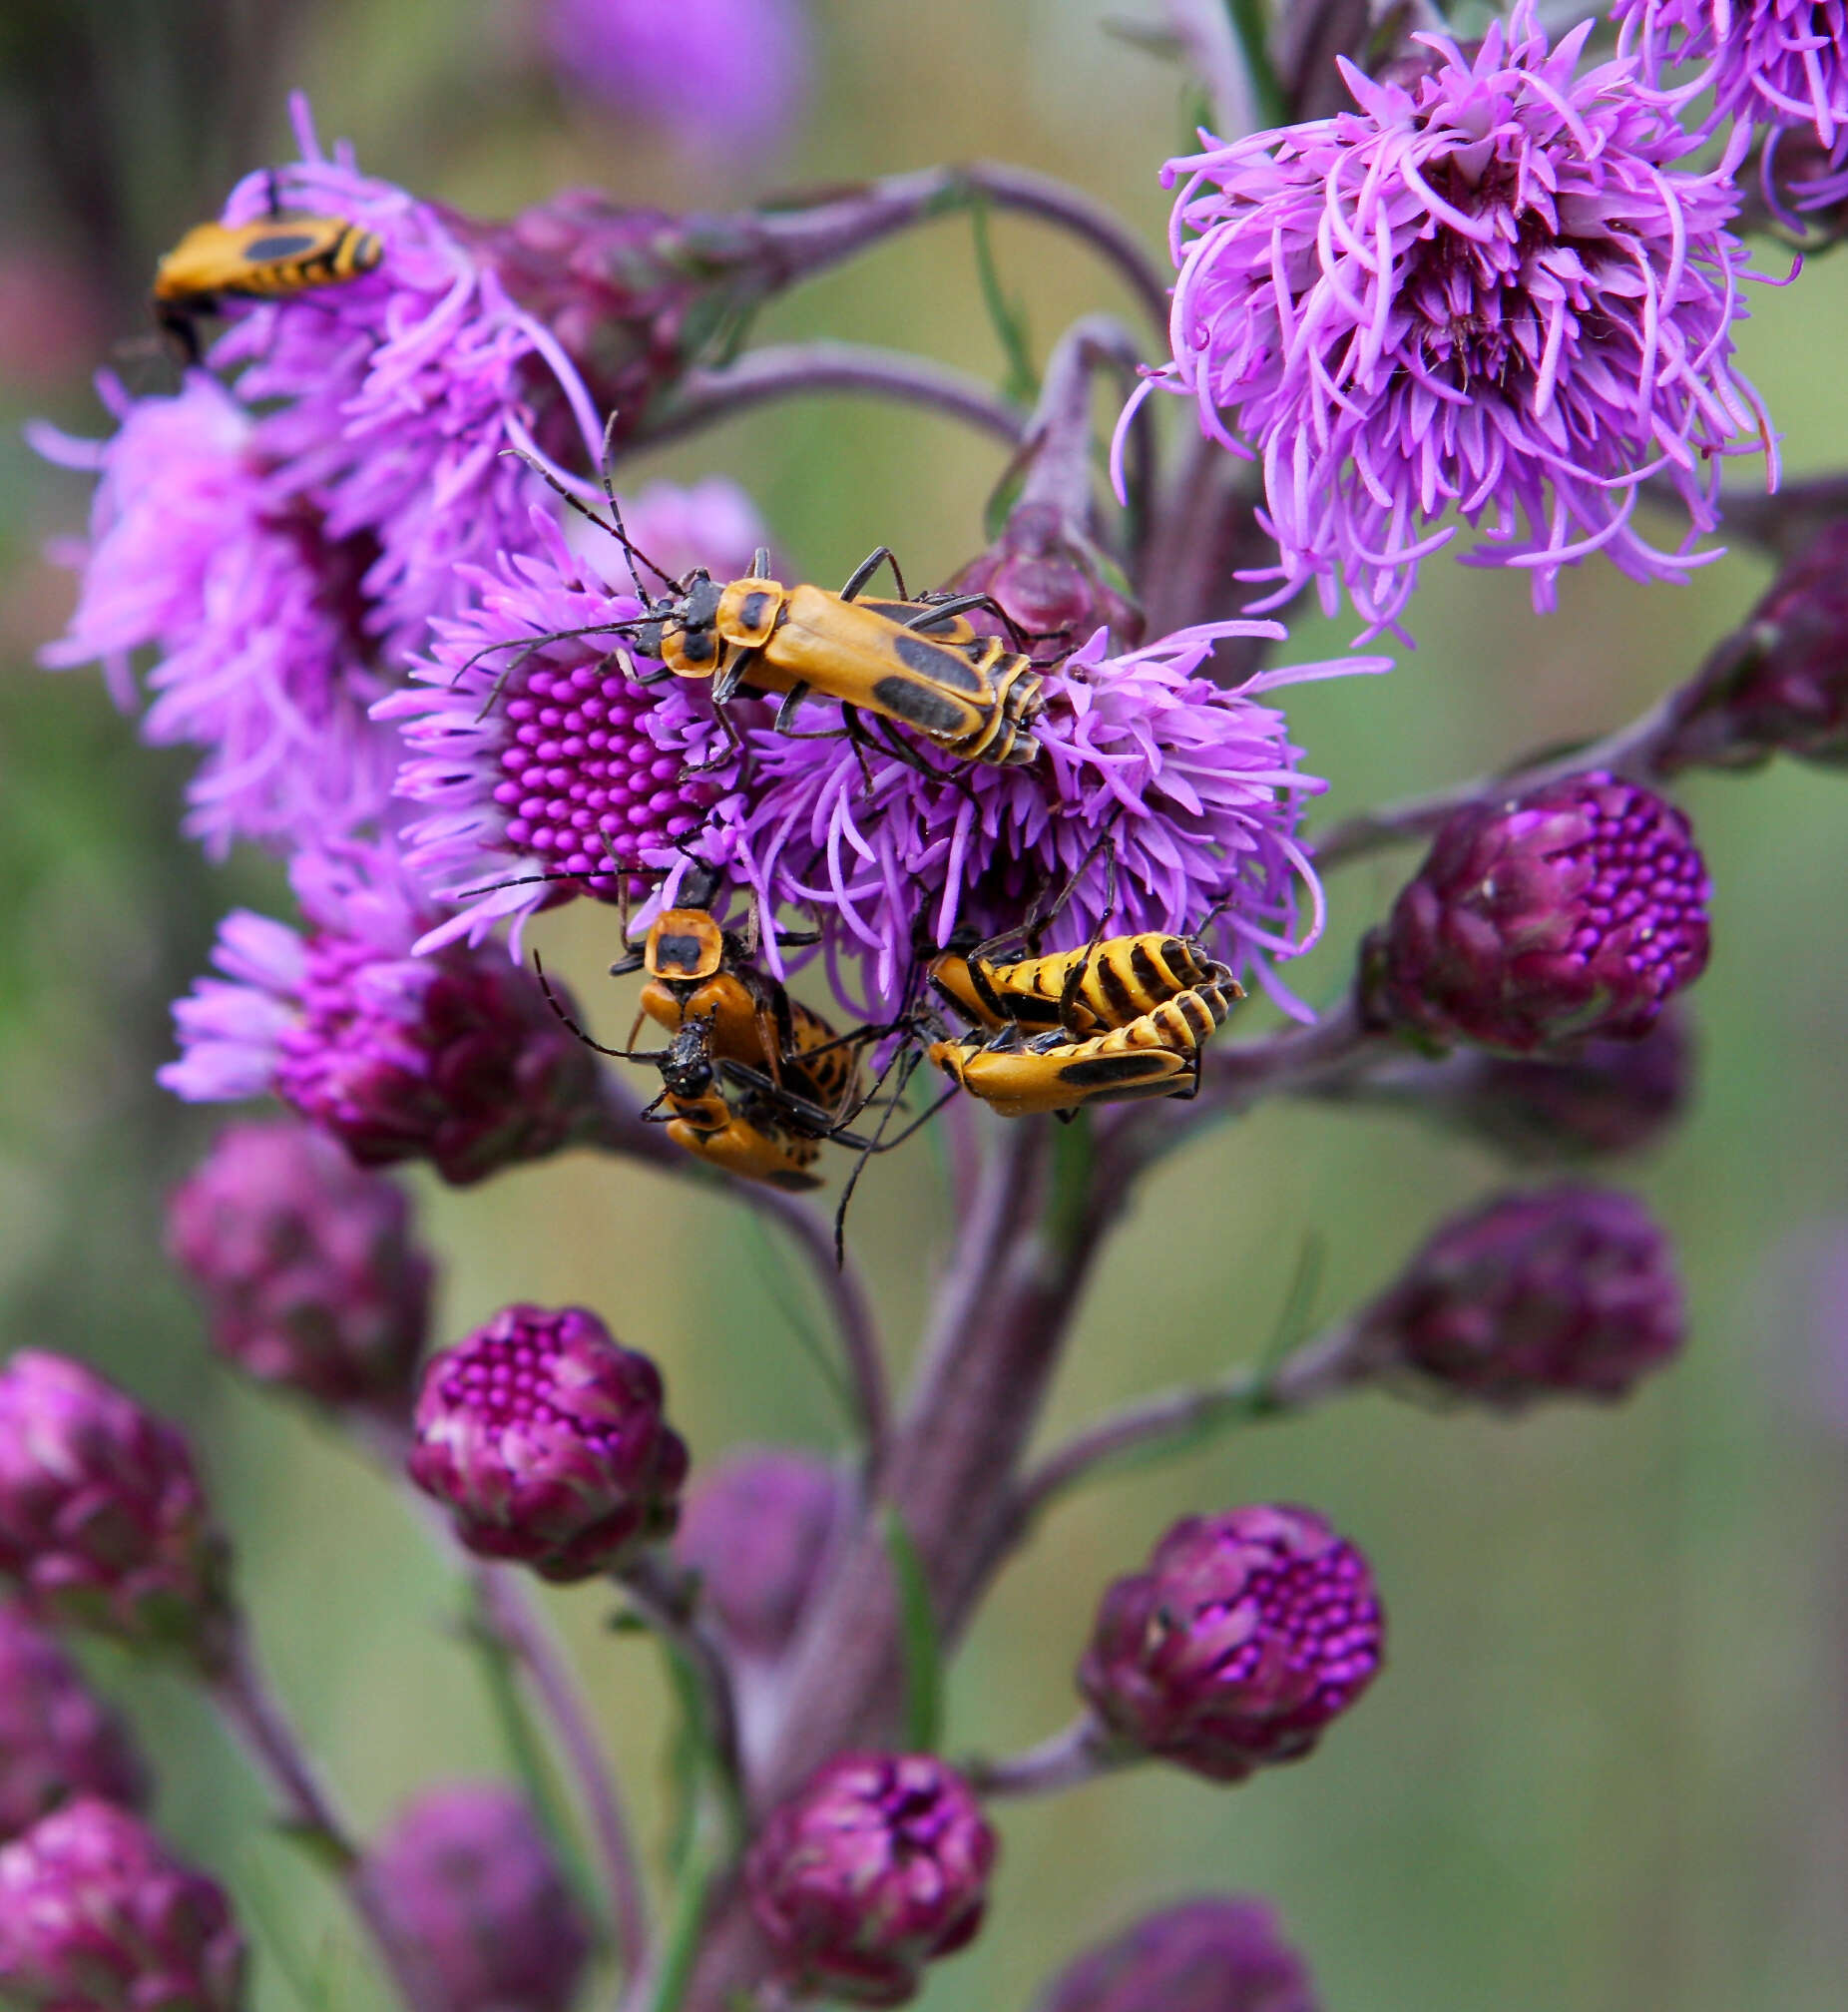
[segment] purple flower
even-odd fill
[[[1525,0],[1507,25],[1494,22],[1473,58],[1441,35],[1416,36],[1435,58],[1407,82],[1376,81],[1341,63],[1360,110],[1253,137],[1168,164],[1166,182],[1185,181],[1173,214],[1172,359],[1150,383],[1193,398],[1202,430],[1237,454],[1261,457],[1269,528],[1280,551],[1271,606],[1314,579],[1330,613],[1343,585],[1370,632],[1397,627],[1422,559],[1455,535],[1448,514],[1488,530],[1477,560],[1532,569],[1535,607],[1551,607],[1559,569],[1600,549],[1636,579],[1674,578],[1711,555],[1654,550],[1631,524],[1640,481],[1660,471],[1683,499],[1696,531],[1713,529],[1720,457],[1764,445],[1776,479],[1768,419],[1757,396],[1729,366],[1746,252],[1726,228],[1741,201],[1732,181],[1745,138],[1704,174],[1676,168],[1696,144],[1642,88],[1633,58],[1574,74],[1591,22],[1550,50]]]
[[[1112,1940],[1080,1957],[1050,1984],[1035,2012],[1318,2012],[1318,2000],[1304,1960],[1280,1937],[1273,1909],[1255,1899],[1202,1897],[1150,1914]]]
[[[1275,625],[1228,622],[1179,632],[1116,657],[1103,630],[1046,681],[1047,706],[1035,729],[1043,752],[1029,767],[963,763],[921,753],[913,763],[868,748],[865,768],[847,741],[795,739],[766,727],[749,731],[750,789],[735,833],[708,831],[700,847],[751,885],[766,913],[785,903],[811,911],[821,926],[835,991],[849,1007],[872,1016],[901,997],[921,931],[941,945],[962,922],[988,933],[1017,925],[1036,900],[1051,901],[1083,869],[1047,946],[1082,944],[1106,913],[1107,851],[1116,861],[1110,931],[1197,931],[1207,926],[1229,959],[1273,985],[1266,960],[1300,955],[1320,936],[1322,890],[1295,835],[1303,800],[1327,785],[1299,770],[1282,715],[1258,696],[1299,681],[1389,669],[1388,659],[1352,658],[1261,673],[1229,693],[1199,675],[1217,638],[1283,634]],[[822,727],[828,709],[806,707],[804,732]],[[1298,891],[1309,897],[1311,920],[1298,930]]]
[[[175,1857],[136,1816],[101,1799],[82,1798],[53,1813],[0,1851],[0,1998],[38,2012],[238,2012],[243,2005],[244,1947],[225,1895],[214,1881]]]
[[[1730,118],[1744,127],[1810,125],[1826,147],[1834,144],[1839,128],[1848,128],[1848,9],[1841,0],[1615,0],[1611,17],[1623,26],[1623,46],[1635,45],[1645,80],[1659,87],[1664,71],[1702,67],[1664,95],[1677,108],[1711,90],[1710,127]]]
[[[51,1624],[95,1629],[138,1647],[178,1651],[211,1669],[225,1652],[231,1624],[228,1547],[216,1528],[185,1437],[82,1364],[49,1352],[21,1349],[0,1368],[0,1575],[13,1578],[30,1613]]]
[[[1117,1581],[1106,1591],[1079,1675],[1080,1687],[1112,1736],[1126,1748],[1158,1757],[1217,1781],[1239,1781],[1260,1765],[1302,1758],[1315,1746],[1323,1729],[1359,1698],[1382,1661],[1384,1621],[1366,1559],[1314,1512],[1286,1506],[1256,1506],[1179,1522],[1157,1544],[1145,1571]]]
[[[1381,1366],[1406,1365],[1430,1386],[1510,1410],[1544,1396],[1621,1397],[1644,1375],[1674,1360],[1685,1338],[1686,1310],[1669,1241],[1638,1201],[1617,1191],[1568,1186],[1529,1195],[1503,1196],[1442,1227],[1411,1260],[1400,1279],[1360,1315],[1356,1348]]]
[[[475,603],[465,615],[433,624],[433,653],[414,667],[415,687],[381,702],[376,717],[401,722],[410,753],[397,788],[427,813],[407,827],[406,863],[441,898],[474,897],[419,944],[426,950],[464,935],[477,942],[504,916],[520,917],[576,891],[620,899],[627,872],[659,876],[688,860],[689,846],[708,820],[736,812],[736,799],[718,773],[688,773],[724,756],[728,746],[707,699],[673,677],[645,686],[629,672],[660,669],[630,657],[616,636],[575,637],[524,655],[533,637],[635,618],[643,605],[631,594],[617,594],[562,539],[544,513],[533,513],[537,553],[504,558],[495,570],[469,570]],[[580,875],[574,883],[534,878],[559,872]]]
[[[571,1581],[609,1570],[633,1547],[671,1532],[688,1463],[686,1444],[666,1422],[661,1374],[649,1358],[619,1345],[594,1313],[517,1304],[431,1360],[424,1373],[408,1467],[413,1481],[451,1510],[460,1540],[482,1555],[527,1562],[548,1579]]]
[[[284,846],[375,817],[386,802],[393,768],[391,739],[366,717],[384,686],[368,665],[357,579],[365,564],[354,542],[329,540],[322,518],[265,462],[258,420],[211,377],[195,371],[177,396],[132,399],[108,376],[99,385],[121,428],[106,443],[77,442],[44,425],[31,430],[35,446],[55,462],[98,472],[89,540],[70,555],[84,573],[79,603],[65,637],[40,653],[51,669],[100,662],[120,703],[133,703],[132,652],[156,649],[144,735],[154,745],[188,744],[210,751],[189,788],[188,828],[221,858],[238,836]]]
[[[797,1793],[772,1811],[745,1861],[744,1878],[753,1910],[793,1986],[867,2005],[900,2005],[916,1994],[924,1964],[967,1945],[980,1927],[998,1844],[966,1782],[936,1757],[848,1754],[826,1761]]]
[[[293,106],[303,160],[276,172],[276,191],[291,206],[342,217],[378,235],[385,252],[377,270],[303,296],[247,305],[212,352],[215,367],[235,371],[237,395],[261,414],[256,447],[279,481],[319,511],[328,541],[364,540],[373,552],[361,578],[365,625],[394,669],[423,644],[426,621],[464,605],[469,585],[456,569],[527,545],[530,508],[548,497],[538,475],[507,449],[597,459],[603,426],[579,369],[552,330],[513,298],[498,271],[490,235],[462,218],[358,172],[346,150],[324,157],[300,99]],[[241,181],[226,205],[226,222],[252,222],[267,213],[270,170]]]
[[[360,1881],[387,1925],[394,1950],[425,1991],[426,2012],[568,2012],[590,1953],[590,1937],[526,1798],[510,1787],[486,1781],[455,1783],[423,1791],[403,1807],[363,1860]]]
[[[1690,765],[1741,768],[1759,765],[1779,750],[1831,767],[1848,766],[1848,521],[1828,524],[1783,567],[1744,625],[1717,646],[1699,673],[1676,695],[1674,725],[1654,760],[1659,771],[1670,774]]]
[[[810,63],[808,22],[801,0],[543,0],[545,33],[561,83],[568,89],[602,101],[617,113],[646,119],[690,150],[735,157],[772,151],[796,123],[805,101]]]
[[[0,1843],[25,1830],[50,1811],[78,1795],[94,1795],[124,1806],[141,1806],[150,1794],[147,1770],[128,1729],[90,1690],[81,1673],[52,1636],[37,1628],[16,1605],[0,1602]]]
[[[828,1559],[830,1547],[843,1522],[850,1498],[832,1464],[816,1456],[787,1449],[754,1449],[734,1454],[699,1476],[688,1494],[674,1546],[679,1562],[700,1574],[702,1595],[732,1646],[743,1656],[774,1660],[787,1648]]]
[[[1594,1036],[1534,1057],[1514,1057],[1479,1051],[1458,1054],[1436,1077],[1427,1063],[1413,1063],[1402,1084],[1412,1106],[1487,1141],[1519,1163],[1548,1164],[1624,1155],[1653,1145],[1684,1116],[1692,1097],[1695,1062],[1693,1032],[1677,1000],[1672,999],[1640,1038]]]
[[[427,1329],[432,1266],[412,1238],[408,1200],[392,1181],[360,1170],[336,1141],[304,1125],[283,1121],[231,1126],[219,1135],[209,1159],[170,1198],[167,1223],[168,1253],[204,1291],[214,1347],[253,1376],[335,1406],[367,1405],[397,1419],[408,1416],[412,1373]]]
[[[409,887],[388,847],[349,847],[297,856],[290,875],[312,933],[239,910],[225,921],[213,959],[225,978],[205,978],[173,1009],[184,1055],[158,1072],[162,1084],[188,1101],[231,1101],[273,1093],[341,1142],[362,1166],[428,1158],[446,1181],[464,1185],[510,1164],[557,1152],[598,1122],[596,1065],[549,1004],[534,976],[500,956],[453,947],[435,956],[413,955],[413,946],[438,920]]]
[[[1400,893],[1385,930],[1368,954],[1363,986],[1372,1016],[1433,1043],[1465,1039],[1518,1054],[1594,1033],[1634,1037],[1646,1032],[1671,994],[1699,977],[1708,955],[1707,876],[1684,815],[1653,792],[1597,770],[1550,783],[1502,803],[1469,805],[1451,814],[1417,874]]]

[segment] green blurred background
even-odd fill
[[[1696,779],[1686,792],[1715,880],[1714,966],[1697,993],[1704,1084],[1692,1119],[1632,1180],[1680,1239],[1696,1324],[1686,1363],[1618,1410],[1554,1412],[1515,1427],[1367,1398],[1082,1496],[1005,1577],[952,1679],[951,1745],[1005,1750],[1061,1724],[1094,1593],[1180,1512],[1276,1495],[1316,1504],[1369,1551],[1391,1612],[1389,1672],[1311,1761],[1226,1792],[1152,1768],[1000,1816],[1006,1846],[990,1930],[928,1985],[930,2012],[1013,2012],[1050,1966],[1152,1904],[1209,1887],[1268,1894],[1346,2012],[1724,2012],[1839,2008],[1848,1955],[1848,1310],[1808,1286],[1807,1260],[1848,1241],[1848,923],[1842,900],[1848,788],[1787,762],[1751,779]],[[145,325],[139,295],[153,257],[246,166],[287,155],[281,93],[297,81],[370,170],[469,208],[501,213],[577,180],[641,201],[707,204],[987,153],[1063,175],[1117,206],[1159,247],[1164,208],[1155,171],[1183,139],[1180,77],[1101,32],[1113,0],[838,0],[820,8],[810,117],[779,164],[742,173],[709,150],[562,103],[536,64],[517,0],[314,0],[263,9],[169,0],[6,0],[0,11],[0,1286],[5,1342],[72,1349],[197,1427],[278,1685],[365,1824],[418,1782],[505,1764],[474,1668],[454,1640],[455,1575],[398,1496],[325,1432],[216,1368],[160,1249],[160,1199],[214,1130],[155,1091],[171,999],[199,970],[224,907],[277,898],[278,876],[258,859],[214,872],[173,831],[188,755],[142,751],[89,673],[52,679],[31,668],[72,591],[39,547],[82,521],[82,484],[31,462],[18,427],[33,412],[101,431],[88,372]],[[1434,1222],[1510,1175],[1410,1120],[1280,1107],[1199,1142],[1151,1183],[1087,1302],[1047,1431],[1253,1352],[1273,1326],[1306,1234],[1326,1240],[1325,1312],[1376,1286]],[[697,1459],[747,1438],[834,1444],[835,1414],[783,1311],[778,1259],[738,1209],[579,1156],[461,1194],[414,1182],[447,1270],[439,1332],[449,1339],[509,1299],[584,1300],[661,1361]],[[1567,577],[1558,616],[1532,618],[1521,582],[1433,561],[1414,615],[1422,646],[1390,679],[1307,690],[1290,714],[1337,814],[1625,718],[1686,672],[1763,585],[1757,561],[1731,557],[1680,591],[1635,589],[1602,567]],[[780,406],[630,469],[631,479],[726,471],[744,482],[806,577],[833,578],[879,540],[932,580],[972,554],[999,452],[944,422],[848,401]],[[162,1767],[161,1821],[350,2006],[371,2007],[374,1987],[319,1879],[260,1827],[261,1797],[182,1685],[102,1659],[99,1679],[130,1699]],[[907,345],[998,375],[965,226],[940,224],[777,305],[761,329]],[[1757,296],[1741,345],[1800,473],[1848,460],[1848,257]],[[655,1845],[665,1820],[666,1695],[647,1647],[605,1635],[606,1595],[552,1597]],[[901,1359],[946,1238],[937,1158],[928,1146],[872,1167],[854,1235]],[[1110,276],[1046,231],[1002,220],[995,242],[1041,350],[1075,312],[1126,304]],[[614,1027],[624,1010],[599,987],[612,921],[590,909],[547,919],[540,940]],[[1326,992],[1407,862],[1395,856],[1341,880],[1332,948],[1307,981]],[[1350,630],[1303,617],[1289,654],[1324,655]],[[255,1998],[265,2012],[299,2003],[268,1959]]]

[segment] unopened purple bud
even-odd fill
[[[1707,876],[1684,815],[1653,792],[1598,770],[1550,783],[1500,803],[1469,805],[1453,813],[1370,949],[1363,985],[1370,1014],[1416,1037],[1443,1043],[1462,1039],[1520,1054],[1594,1033],[1634,1037],[1646,1032],[1671,994],[1700,976],[1708,955]]]
[[[1151,1914],[1109,1942],[1080,1957],[1052,1983],[1035,2012],[1318,2012],[1318,2000],[1304,1960],[1280,1936],[1272,1908],[1254,1899],[1202,1897]]]
[[[594,1313],[515,1304],[427,1364],[415,1415],[416,1442],[407,1465],[415,1482],[451,1510],[460,1540],[479,1554],[527,1563],[547,1578],[567,1582],[609,1570],[635,1546],[671,1533],[688,1464],[687,1446],[665,1420],[662,1378],[651,1358],[620,1346]]]
[[[700,1575],[703,1595],[733,1647],[745,1655],[773,1660],[788,1646],[826,1560],[847,1503],[841,1479],[827,1460],[788,1449],[763,1449],[736,1454],[698,1477],[690,1490],[674,1545],[678,1559]]]
[[[409,1414],[414,1367],[427,1330],[431,1262],[411,1239],[409,1202],[392,1181],[357,1168],[338,1143],[309,1127],[280,1121],[231,1126],[219,1136],[208,1159],[170,1199],[167,1227],[169,1253],[205,1293],[212,1340],[219,1351],[253,1376],[335,1406],[367,1406],[399,1419]]]
[[[494,1781],[449,1784],[423,1792],[404,1807],[365,1858],[360,1879],[386,1924],[394,1952],[422,1988],[424,2012],[567,2012],[590,1954],[590,1937],[557,1863],[523,1795]]]
[[[1382,1662],[1384,1621],[1366,1558],[1315,1513],[1295,1507],[1263,1505],[1177,1522],[1157,1544],[1145,1571],[1113,1583],[1101,1603],[1092,1642],[1079,1668],[1079,1685],[1105,1725],[1122,1744],[1219,1781],[1239,1781],[1261,1764],[1300,1759],[1314,1747],[1322,1730],[1366,1690]]]
[[[1467,1067],[1457,1084],[1440,1087],[1432,1114],[1479,1136],[1524,1162],[1555,1163],[1624,1155],[1653,1144],[1683,1116],[1692,1095],[1695,1055],[1692,1031],[1679,1001],[1671,999],[1650,1029],[1638,1039],[1593,1036],[1544,1056],[1514,1057],[1485,1053],[1456,1058]]]
[[[1654,763],[1665,774],[1693,765],[1734,768],[1760,764],[1779,750],[1832,767],[1848,764],[1848,520],[1827,525],[1785,566],[1743,627],[1718,645],[1698,675],[1676,696],[1676,721]]]
[[[53,1637],[39,1629],[15,1606],[0,1603],[0,1843],[24,1830],[53,1809],[76,1796],[88,1793],[125,1806],[143,1805],[150,1785],[145,1765],[124,1723],[95,1697],[80,1672]]]
[[[1615,1400],[1678,1354],[1686,1334],[1683,1296],[1668,1239],[1637,1200],[1617,1191],[1564,1185],[1538,1194],[1504,1196],[1442,1227],[1410,1261],[1401,1279],[1360,1316],[1358,1348],[1381,1365],[1402,1364],[1450,1392],[1509,1409],[1555,1394]]]
[[[746,1860],[744,1877],[753,1909],[793,1988],[870,2005],[901,2005],[915,1995],[925,1963],[966,1946],[980,1927],[998,1842],[964,1778],[933,1756],[848,1754],[826,1761],[795,1795],[772,1811]]]
[[[49,1623],[97,1629],[136,1647],[178,1651],[213,1669],[225,1653],[231,1620],[228,1546],[212,1523],[205,1494],[183,1435],[84,1366],[60,1355],[30,1349],[15,1354],[0,1372],[0,1573],[14,1578],[31,1613]]]
[[[214,1881],[172,1855],[160,1839],[126,1809],[87,1796],[48,1815],[0,1851],[0,2000],[42,2012],[235,2012],[243,2004],[244,1947],[225,1895]]]
[[[1020,641],[988,610],[973,611],[969,618],[980,633],[998,635],[1042,663],[1062,662],[1102,627],[1108,627],[1116,651],[1132,650],[1141,642],[1145,626],[1142,611],[1124,592],[1118,575],[1098,549],[1073,526],[1067,514],[1052,502],[1027,502],[1014,509],[995,544],[960,570],[948,584],[949,592],[990,594],[1016,627]]]

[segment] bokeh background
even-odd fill
[[[1784,761],[1753,778],[1696,778],[1684,792],[1714,874],[1714,965],[1696,993],[1703,1087],[1689,1122],[1646,1164],[1622,1169],[1680,1240],[1696,1326],[1686,1362],[1619,1409],[1553,1411],[1515,1427],[1368,1398],[1101,1487],[1066,1506],[1002,1583],[952,1678],[951,1748],[1009,1749],[1062,1723],[1094,1592],[1182,1511],[1275,1496],[1317,1505],[1372,1555],[1391,1611],[1390,1670],[1311,1761],[1228,1792],[1151,1768],[1001,1815],[1006,1848],[989,1931],[928,1985],[929,2012],[1014,2012],[1052,1964],[1151,1905],[1209,1887],[1272,1897],[1336,2008],[1437,2012],[1835,2011],[1848,1960],[1848,784]],[[418,1782],[506,1765],[476,1668],[454,1638],[460,1588],[404,1500],[328,1434],[216,1367],[160,1248],[160,1202],[215,1126],[155,1090],[171,998],[191,983],[226,906],[278,900],[279,876],[258,857],[214,871],[174,831],[188,755],[142,750],[93,677],[34,670],[72,595],[41,546],[82,522],[83,484],[33,462],[19,436],[29,414],[101,431],[89,374],[104,361],[154,385],[142,298],[154,255],[249,165],[286,156],[285,88],[308,88],[324,134],[351,136],[363,167],[468,208],[503,213],[575,180],[640,201],[710,206],[954,158],[994,154],[1071,178],[1161,242],[1160,163],[1184,138],[1180,74],[1103,32],[1119,0],[815,0],[807,105],[777,156],[740,155],[720,118],[693,108],[669,131],[561,93],[519,0],[3,0],[0,41],[0,1341],[79,1352],[197,1429],[277,1681],[336,1780],[368,1826]],[[1048,1433],[1139,1392],[1229,1366],[1264,1344],[1308,1236],[1322,1240],[1324,1312],[1374,1288],[1439,1218],[1511,1178],[1510,1170],[1412,1120],[1283,1106],[1201,1140],[1151,1182],[1085,1307]],[[801,1346],[802,1288],[741,1210],[579,1155],[460,1194],[412,1180],[447,1270],[440,1331],[449,1338],[512,1298],[588,1302],[661,1361],[696,1458],[749,1438],[837,1444],[837,1414]],[[1624,719],[1689,670],[1763,585],[1759,561],[1732,556],[1679,591],[1632,588],[1602,567],[1569,576],[1556,617],[1533,618],[1521,582],[1433,561],[1413,614],[1421,646],[1390,678],[1303,692],[1290,715],[1336,815]],[[883,540],[925,581],[971,556],[1000,453],[947,423],[842,399],[782,405],[630,468],[630,480],[725,471],[746,484],[805,577],[832,579]],[[98,1680],[130,1701],[162,1767],[162,1823],[232,1886],[262,1948],[261,2012],[300,2005],[278,1950],[343,2008],[379,2002],[319,1876],[262,1826],[263,1799],[183,1685],[97,1658]],[[904,344],[999,376],[965,223],[919,232],[776,305],[759,330]],[[1741,345],[1799,472],[1848,463],[1848,255],[1757,296]],[[606,1594],[552,1596],[654,1845],[665,1821],[666,1693],[647,1646],[606,1633]],[[870,1171],[853,1230],[900,1359],[946,1239],[939,1159],[927,1143]],[[1126,305],[1112,277],[1049,232],[1001,220],[994,240],[1040,351],[1075,312]],[[585,908],[546,920],[539,940],[616,1028],[611,916]],[[1395,855],[1342,878],[1332,945],[1305,980],[1325,995],[1410,859]],[[1303,616],[1290,653],[1323,655],[1349,632]]]

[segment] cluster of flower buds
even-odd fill
[[[1262,1765],[1299,1759],[1370,1684],[1383,1659],[1384,1621],[1367,1560],[1317,1515],[1305,1509],[1267,1505],[1182,1520],[1159,1541],[1143,1572],[1118,1580],[1105,1593],[1079,1674],[1079,1684],[1108,1736],[1122,1752],[1156,1756],[1214,1780],[1237,1782]]]
[[[1148,1915],[1112,1940],[1082,1956],[1054,1980],[1037,2003],[1035,2012],[1318,2012],[1318,2001],[1304,1960],[1281,1938],[1271,1909],[1257,1900],[1205,1896]]]
[[[84,1796],[51,1813],[0,1851],[0,2001],[56,2012],[242,2012],[244,1948],[224,1893],[211,1879],[177,1859],[131,1812],[105,1800]]]
[[[745,1862],[745,1880],[753,1910],[791,1987],[870,2005],[899,2005],[915,1994],[925,1963],[964,1947],[980,1927],[998,1844],[966,1781],[932,1755],[849,1754],[826,1762],[795,1795],[772,1811]]]
[[[1368,949],[1362,973],[1362,1008],[1371,1020],[1433,1045],[1464,1041],[1521,1054],[1596,1034],[1634,1038],[1647,1032],[1671,994],[1700,976],[1708,954],[1706,871],[1681,812],[1645,788],[1594,770],[1546,784],[1504,802],[1471,804],[1454,811]]]
[[[1674,717],[1653,763],[1666,774],[1691,766],[1737,768],[1758,765],[1779,750],[1831,767],[1848,764],[1848,521],[1826,525],[1786,564],[1743,626],[1716,647],[1697,676],[1676,695]]]
[[[12,1604],[0,1604],[0,1842],[18,1834],[73,1796],[90,1794],[126,1807],[140,1807],[147,1798],[150,1778],[126,1726],[97,1699],[72,1661],[55,1640]]]
[[[97,1629],[138,1648],[177,1652],[212,1671],[225,1655],[231,1625],[228,1547],[216,1528],[185,1438],[83,1365],[51,1353],[25,1349],[0,1368],[0,1575],[12,1576],[32,1614],[54,1624]]]
[[[546,1578],[567,1582],[614,1569],[636,1546],[671,1534],[688,1465],[686,1444],[665,1420],[662,1376],[650,1358],[620,1346],[594,1313],[516,1304],[429,1361],[413,1420],[416,1440],[407,1463],[413,1480],[450,1511],[460,1541],[481,1555],[527,1563]]]
[[[495,1782],[466,1782],[426,1790],[404,1807],[363,1859],[359,1878],[387,1933],[396,1959],[419,1984],[420,2002],[442,2012],[568,2012],[591,1952],[591,1938],[530,1806],[516,1790]]]
[[[170,1255],[203,1291],[214,1347],[249,1374],[332,1406],[366,1406],[396,1420],[408,1417],[414,1368],[428,1328],[431,1262],[412,1240],[408,1199],[390,1180],[358,1169],[338,1143],[306,1126],[279,1121],[231,1126],[219,1136],[209,1158],[169,1200],[167,1239]]]
[[[1354,1339],[1357,1356],[1381,1369],[1404,1368],[1427,1387],[1508,1409],[1548,1396],[1621,1397],[1643,1376],[1675,1359],[1686,1332],[1683,1296],[1667,1238],[1635,1198],[1611,1190],[1566,1186],[1539,1193],[1498,1198],[1441,1228],[1417,1254],[1397,1282],[1360,1314]]]

